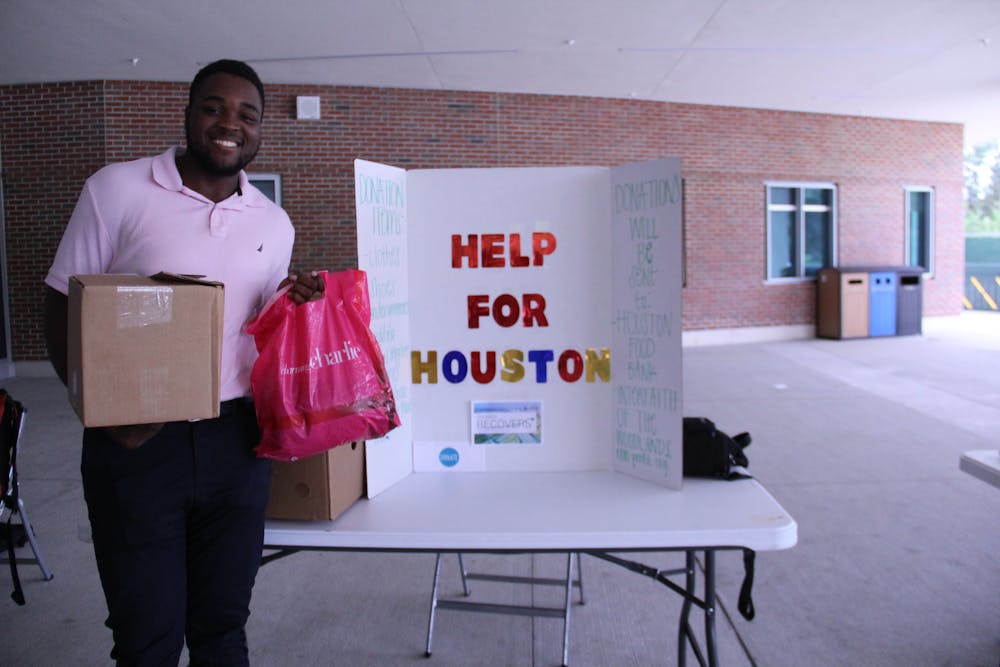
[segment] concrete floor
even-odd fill
[[[709,416],[726,431],[751,431],[750,469],[799,523],[799,544],[790,550],[758,554],[754,595],[757,617],[748,623],[735,610],[743,566],[737,553],[722,553],[718,559],[720,664],[784,666],[947,665],[997,667],[1000,659],[1000,490],[958,470],[963,451],[1000,448],[1000,314],[971,312],[956,318],[926,319],[922,336],[836,341],[817,339],[685,348],[685,414]],[[439,611],[432,658],[423,657],[433,555],[303,552],[264,566],[258,576],[249,628],[252,664],[262,667],[329,665],[559,665],[563,624],[557,620]],[[50,378],[11,378],[1,383],[29,409],[21,467],[22,491],[54,579],[45,583],[34,565],[20,568],[28,604],[20,608],[6,598],[10,580],[0,572],[0,666],[107,665],[111,634],[103,625],[105,610],[90,544],[79,537],[86,521],[78,470],[80,427],[57,380]],[[584,556],[586,604],[574,606],[570,637],[570,665],[676,665],[678,599],[663,586],[610,564]],[[469,570],[556,577],[566,567],[563,555],[467,555]],[[476,600],[557,605],[558,590],[474,581]],[[445,560],[443,596],[462,593],[455,557]],[[659,568],[680,566],[679,554],[651,554],[640,559]]]

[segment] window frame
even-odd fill
[[[839,190],[837,184],[832,182],[792,181],[765,181],[765,253],[764,280],[765,284],[780,284],[815,281],[816,277],[805,275],[806,213],[813,212],[830,212],[831,220],[828,242],[829,244],[830,266],[837,266],[838,248],[838,200]],[[772,234],[771,215],[773,211],[795,212],[797,274],[793,276],[770,276],[772,248]],[[831,191],[831,202],[829,206],[803,203],[806,189],[822,189]],[[796,204],[771,204],[771,192],[773,188],[785,188],[797,190]]]
[[[928,215],[927,228],[927,236],[924,249],[926,253],[928,266],[923,267],[925,277],[933,277],[935,266],[934,250],[935,244],[935,211],[936,201],[934,188],[930,186],[904,186],[904,232],[903,263],[907,266],[923,266],[912,260],[911,254],[911,227],[910,223],[911,207],[911,195],[915,193],[924,193],[928,195],[927,210]]]
[[[282,206],[282,199],[281,192],[282,182],[281,175],[277,173],[252,173],[248,172],[247,177],[252,185],[256,181],[267,181],[273,184],[275,195],[274,201],[278,206]]]

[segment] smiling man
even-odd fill
[[[293,282],[289,295],[300,304],[322,289],[322,281],[308,273],[296,277],[287,274],[295,235],[287,214],[248,183],[244,170],[260,148],[265,94],[256,72],[243,62],[223,60],[205,66],[192,81],[185,117],[186,147],[172,148],[158,156],[104,167],[88,179],[46,277],[46,335],[51,362],[66,383],[67,292],[70,275],[109,273],[151,275],[161,271],[205,276],[225,284],[220,418],[84,430],[81,469],[98,568],[109,611],[107,622],[113,633],[112,657],[121,665],[177,665],[186,639],[192,665],[248,665],[245,630],[253,584],[260,561],[269,476],[268,462],[254,455],[259,436],[248,378],[256,355],[253,339],[242,330],[245,323],[284,283]]]

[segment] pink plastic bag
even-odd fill
[[[258,456],[279,460],[294,460],[350,442],[381,437],[400,424],[380,348],[370,329],[370,308],[366,274],[358,269],[334,273],[320,272],[326,284],[323,298],[297,306],[287,295],[287,288],[278,292],[244,330],[254,337],[259,356],[251,372],[251,388],[262,436],[257,451]]]

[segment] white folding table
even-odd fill
[[[964,453],[960,460],[960,469],[965,472],[1000,489],[1000,450],[976,450]]]
[[[266,557],[264,562],[300,550],[330,550],[503,553],[546,552],[587,553],[656,579],[684,598],[679,627],[679,663],[683,666],[688,642],[701,663],[706,663],[689,621],[692,605],[703,609],[707,664],[716,665],[715,628],[715,551],[728,549],[775,550],[790,548],[797,543],[797,524],[775,499],[754,479],[727,481],[685,478],[682,490],[675,491],[612,471],[570,471],[558,472],[413,473],[372,499],[360,500],[334,521],[305,522],[269,520],[265,532],[265,549],[279,551]],[[684,551],[687,557],[685,569],[665,572],[617,557],[609,552]],[[704,551],[704,597],[697,598],[695,557],[698,551]],[[669,579],[673,574],[685,574],[683,586]],[[573,578],[570,565],[566,580]]]

